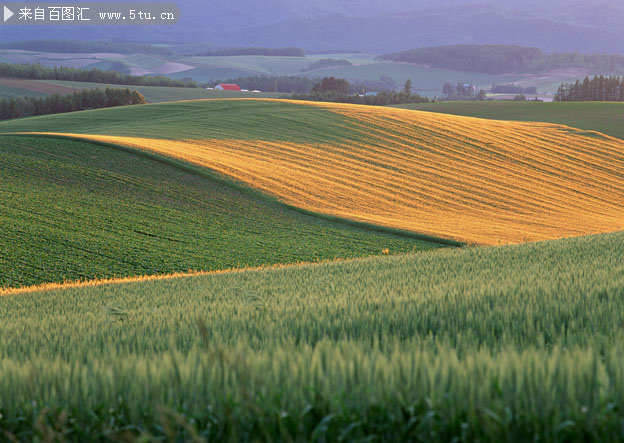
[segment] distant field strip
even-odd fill
[[[506,244],[624,230],[624,141],[593,132],[583,132],[556,124],[496,121],[396,109],[334,104],[307,104],[347,117],[353,123],[344,127],[345,138],[326,143],[304,143],[250,139],[169,140],[98,135],[63,134],[154,151],[209,168],[279,198],[286,203],[315,212],[472,243],[487,244]]]

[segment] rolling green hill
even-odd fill
[[[195,441],[334,441],[345,440],[418,441],[615,441],[622,440],[621,411],[624,406],[624,373],[622,340],[624,267],[621,257],[623,233],[498,248],[467,248],[279,269],[59,290],[0,297],[0,433],[28,441],[57,432],[70,441],[156,439]]]
[[[0,220],[0,287],[100,278],[254,266],[380,254],[387,248],[394,253],[436,247],[431,244],[412,239],[358,229],[303,215],[203,176],[125,151],[86,142],[19,136],[1,136],[0,141],[0,199],[3,205]]]
[[[624,103],[585,102],[551,103],[529,102],[489,101],[487,102],[444,102],[425,104],[418,104],[396,105],[397,108],[412,109],[449,114],[499,120],[534,121],[562,124],[586,130],[596,131],[616,137],[624,139]]]
[[[621,167],[624,157],[622,140],[563,126],[535,123],[495,121],[390,108],[280,100],[250,100],[244,99],[177,102],[45,116],[0,123],[0,132],[35,131],[62,137],[84,138],[128,147],[203,168],[271,196],[292,208],[352,223],[366,223],[436,239],[443,238],[451,242],[497,245],[618,231],[623,229],[624,188],[621,182]]]
[[[0,122],[0,133],[25,131],[50,132],[68,132],[168,139],[174,140],[211,138],[226,139],[256,139],[271,141],[327,142],[344,138],[362,140],[363,136],[343,130],[350,125],[350,119],[327,111],[321,108],[289,102],[251,100],[219,100],[142,105],[137,107],[121,107],[29,118]]]

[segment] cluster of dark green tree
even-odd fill
[[[349,93],[350,86],[348,81],[341,78],[337,78],[333,77],[325,77],[310,90],[310,94],[314,94],[333,93],[343,95],[348,95]]]
[[[624,71],[624,55],[561,53],[545,54],[540,49],[535,48],[507,45],[448,45],[409,50],[380,56],[379,59],[427,65],[438,68],[494,74],[525,72],[538,72],[561,68],[586,68],[591,70],[610,73]]]
[[[537,87],[524,87],[512,84],[498,84],[494,83],[491,88],[491,93],[510,94],[537,94]]]
[[[197,83],[189,79],[181,80],[175,80],[162,76],[136,76],[125,74],[115,71],[105,71],[97,69],[84,70],[64,67],[57,67],[51,68],[38,64],[22,64],[0,63],[0,77],[13,77],[27,79],[40,79],[90,82],[142,86],[196,87],[198,87]]]
[[[459,83],[453,84],[447,82],[443,86],[442,92],[444,95],[446,100],[486,100],[486,94],[485,90],[481,89],[477,92],[476,85]]]
[[[554,98],[554,101],[624,101],[624,77],[612,76],[606,77],[602,76],[595,76],[591,79],[586,76],[583,81],[578,80],[574,83],[565,83],[560,85],[557,93]]]
[[[28,98],[6,99],[0,100],[0,120],[49,114],[53,114],[92,109],[139,104],[146,103],[144,96],[138,92],[127,89],[108,88],[102,89],[83,90],[66,96],[61,96],[57,94],[41,98]]]
[[[308,94],[293,94],[291,98],[297,100],[304,100],[330,102],[360,104],[382,106],[407,103],[427,103],[431,100],[427,98],[411,92],[411,80],[407,80],[403,90],[399,92],[395,91],[382,91],[373,95],[359,94],[349,94],[350,88],[349,82],[343,79],[332,77],[325,77],[311,89]]]
[[[317,61],[302,69],[300,72],[305,72],[317,70],[326,68],[335,67],[352,66],[352,63],[347,60],[343,59],[334,59],[329,58],[325,59],[320,59]]]
[[[295,47],[274,48],[252,47],[246,48],[229,48],[203,52],[195,55],[202,56],[254,56],[252,55],[267,56],[300,57],[305,57],[305,52],[303,49]]]
[[[299,93],[307,93],[318,81],[318,79],[312,79],[294,76],[275,76],[262,75],[256,76],[241,77],[224,80],[214,81],[206,84],[205,87],[213,87],[221,83],[231,83],[238,84],[242,89],[257,90],[264,92]]]
[[[173,55],[172,51],[166,47],[146,44],[123,42],[115,42],[67,40],[29,40],[25,41],[17,41],[1,43],[0,48],[5,49],[15,49],[46,52],[77,53],[113,52],[115,53],[130,54]]]

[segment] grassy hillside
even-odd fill
[[[0,287],[121,276],[168,273],[193,269],[207,270],[380,254],[387,248],[393,253],[432,248],[434,245],[412,239],[367,231],[325,221],[297,213],[206,178],[139,155],[89,143],[45,138],[1,136],[0,141],[0,198],[2,205],[0,220]]]
[[[411,109],[457,115],[499,120],[535,121],[561,124],[582,129],[596,131],[615,137],[624,138],[624,126],[621,121],[624,114],[624,103],[584,102],[571,103],[507,102],[441,102],[439,103],[396,105],[397,108]]]
[[[335,142],[346,139],[362,140],[362,136],[349,129],[355,123],[347,117],[335,114],[312,104],[283,101],[235,100],[216,100],[144,105],[137,107],[118,107],[114,109],[95,110],[65,114],[59,114],[0,122],[0,132],[38,131],[43,132],[74,132],[88,134],[108,134],[176,140],[189,139],[230,139],[303,142],[312,143]]]
[[[538,123],[502,122],[386,108],[304,102],[258,101],[239,100],[179,103],[61,115],[2,123],[0,131],[78,132],[95,135],[90,138],[155,152],[206,167],[278,198],[290,205],[318,213],[472,243],[495,244],[513,243],[613,231],[624,229],[624,188],[621,181],[624,164],[624,143],[618,139],[557,125]]]
[[[320,440],[445,441],[620,441],[624,436],[621,426],[624,386],[622,337],[624,265],[621,259],[624,237],[621,233],[561,241],[496,248],[470,248],[269,270],[73,289],[0,297],[0,432],[24,440],[58,434],[71,441],[152,438],[193,440],[280,441]]]

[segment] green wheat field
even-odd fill
[[[10,439],[29,440],[39,435],[69,440],[167,439],[186,440],[357,441],[361,440],[460,441],[616,441],[622,439],[624,291],[623,234],[608,235],[506,247],[437,251],[277,269],[31,293],[0,298],[1,333],[0,338],[0,427]]]

